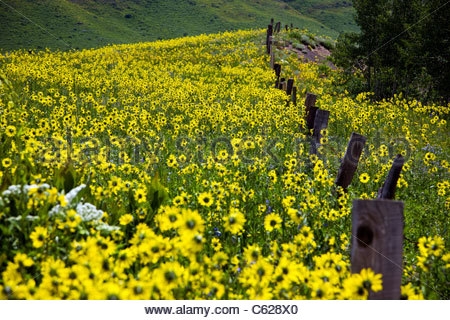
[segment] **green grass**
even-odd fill
[[[357,29],[353,20],[353,8],[343,1],[318,0],[312,1],[238,0],[189,0],[185,1],[165,0],[134,0],[130,1],[120,0],[102,0],[98,1],[88,0],[47,0],[35,1],[13,0],[0,0],[0,27],[2,34],[0,38],[0,50],[31,49],[42,49],[46,48],[67,50],[72,49],[93,48],[115,43],[132,43],[174,38],[190,35],[207,34],[242,29],[265,28],[272,18],[285,24],[291,24],[295,27],[335,38],[341,31],[353,31]]]
[[[290,5],[301,13],[321,23],[327,28],[331,29],[336,33],[351,31],[357,32],[359,29],[354,20],[355,11],[352,5],[352,1],[350,0],[345,1],[333,0],[322,0],[318,1],[314,0],[304,0],[300,1],[296,0],[287,1]]]

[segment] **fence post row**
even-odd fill
[[[369,299],[400,299],[401,295],[403,229],[404,225],[403,208],[403,202],[394,200],[396,186],[405,160],[399,154],[394,161],[383,186],[378,191],[377,199],[371,200],[365,200],[357,199],[353,201],[352,212],[351,268],[352,273],[358,273],[365,268],[369,268],[378,274],[382,274],[382,281],[383,289],[378,292],[369,291]],[[350,184],[356,171],[362,151],[366,142],[366,137],[356,133],[352,133],[336,179],[335,184],[346,190]],[[321,131],[327,128],[330,111],[322,110],[315,106],[317,96],[311,93],[307,93],[304,105],[306,109],[305,119],[308,132],[311,136],[311,154],[317,154],[317,150],[320,144]],[[272,37],[274,32],[280,32],[280,22],[274,27],[272,18],[268,28],[266,41],[268,53],[271,57],[271,68],[275,70],[276,78],[275,87],[286,91],[286,95],[291,95],[292,100],[296,105],[296,89],[293,78],[287,80],[281,77],[281,65],[274,62],[274,51],[272,45]]]
[[[276,80],[275,87],[287,92],[285,93],[290,96],[290,100],[287,102],[292,101],[295,106],[297,102],[297,96],[296,98],[297,90],[294,84],[294,79],[288,79],[286,83],[286,78],[281,78],[281,65],[275,62],[275,51],[273,47],[273,34],[281,32],[281,22],[276,23],[275,28],[273,25],[273,19],[272,17],[271,22],[268,26],[267,31],[266,42],[267,52],[270,56],[270,64],[271,68],[275,71],[276,76]]]
[[[383,290],[377,293],[371,292],[368,299],[401,299],[401,294],[402,264],[403,233],[404,223],[403,206],[403,202],[393,200],[395,195],[396,185],[399,178],[404,162],[404,158],[398,154],[393,163],[382,188],[380,189],[376,200],[356,200],[353,202],[352,215],[352,251],[351,258],[352,272],[359,272],[364,268],[370,268],[376,273],[382,273]]]

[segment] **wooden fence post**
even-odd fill
[[[352,273],[358,273],[365,268],[369,268],[378,274],[382,273],[382,282],[383,288],[381,292],[369,292],[369,299],[400,299],[401,295],[402,261],[403,229],[403,202],[383,199],[377,199],[375,200],[354,200],[352,211],[352,238],[351,261],[351,269]]]
[[[268,25],[266,39],[266,44],[267,54],[270,54],[271,50],[270,45],[271,47],[271,40],[273,33],[273,23],[272,23]]]
[[[314,128],[312,137],[311,141],[311,145],[310,154],[317,154],[317,150],[320,145],[320,140],[322,136],[321,132],[322,130],[327,128],[328,124],[328,121],[330,112],[325,110],[319,109],[317,109],[315,118],[314,123]]]
[[[345,190],[349,186],[357,169],[358,163],[364,147],[367,138],[359,134],[353,132],[348,143],[346,151],[340,167],[338,173],[335,183],[337,186],[341,186]]]
[[[287,82],[286,94],[289,95],[293,94],[292,93],[292,90],[294,82],[294,79],[290,78],[289,78]]]
[[[279,89],[285,91],[286,91],[287,83],[286,85],[286,80],[285,78],[281,78],[279,82],[278,90]]]
[[[382,187],[378,192],[377,198],[382,199],[395,199],[395,194],[397,182],[400,176],[402,168],[404,163],[404,159],[401,155],[397,155],[393,162],[393,163],[386,179]]]
[[[277,63],[275,63],[273,67],[274,71],[275,71],[276,79],[275,88],[279,88],[280,79],[281,73],[281,65]]]
[[[306,119],[307,129],[310,130],[314,128],[314,123],[316,112],[318,108],[319,107],[315,107],[315,104],[317,96],[311,93],[307,93],[305,101],[306,111]]]
[[[273,36],[269,37],[269,45],[270,63],[270,67],[273,69],[275,65],[275,53],[273,43]]]
[[[274,29],[274,33],[279,33],[281,29],[281,22],[277,22]]]
[[[291,99],[295,107],[297,104],[297,88],[295,85],[292,89],[292,94]]]
[[[317,96],[311,93],[307,93],[306,95],[305,102],[305,106],[308,107],[315,106],[315,104]]]

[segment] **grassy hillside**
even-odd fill
[[[288,3],[294,8],[300,11],[301,13],[314,19],[326,26],[337,32],[346,31],[356,31],[357,27],[353,19],[354,9],[352,5],[352,0],[343,1],[331,0],[312,0],[292,1],[287,0]]]
[[[208,0],[189,0],[185,1],[165,0],[134,0],[130,1],[120,0],[42,0],[36,1],[14,0],[0,1],[0,49],[11,50],[22,48],[50,48],[73,49],[98,47],[113,43],[128,43],[150,41],[206,33],[214,33],[222,31],[265,27],[271,18],[302,28],[306,28],[313,32],[334,37],[344,30],[353,30],[357,28],[353,20],[353,9],[349,2],[332,0],[302,1],[249,0],[245,1],[231,0],[212,1]]]

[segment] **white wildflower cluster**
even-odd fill
[[[111,232],[119,229],[121,227],[111,226],[100,220],[103,216],[104,212],[98,209],[91,203],[83,202],[74,203],[74,200],[80,191],[86,187],[85,183],[80,185],[73,189],[65,195],[65,199],[67,204],[64,208],[58,205],[54,207],[51,211],[55,211],[50,214],[54,214],[56,213],[60,214],[62,213],[69,208],[74,208],[77,213],[81,218],[83,222],[92,222],[97,230],[107,232]]]
[[[117,226],[113,226],[106,224],[108,223],[101,223],[95,228],[99,231],[101,231],[109,233],[113,231],[119,230],[121,228]]]
[[[42,190],[45,190],[50,189],[50,185],[43,183],[45,184],[38,184],[40,185],[35,184],[27,185],[12,185],[2,192],[2,196],[0,198],[0,204],[5,203],[9,203],[10,201],[11,196],[19,196],[23,194],[27,196],[29,192],[29,190],[38,188]]]
[[[39,216],[27,215],[25,218],[25,220],[30,221],[34,221],[39,219]],[[18,221],[22,220],[22,216],[12,216],[14,217],[9,217],[5,220],[10,221]]]
[[[55,214],[65,214],[65,211],[69,208],[74,208],[77,213],[82,219],[82,221],[86,222],[95,221],[99,221],[102,217],[104,212],[98,209],[93,205],[89,203],[77,202],[79,203],[74,203],[74,200],[80,191],[84,189],[86,186],[85,184],[81,184],[70,191],[65,195],[64,195],[67,205],[64,207],[57,205],[49,211],[49,215],[51,216]]]
[[[5,219],[8,221],[18,221],[22,220],[22,216],[12,216],[14,217],[9,217]],[[39,219],[39,216],[27,215],[25,218],[25,220],[30,221],[34,221]]]
[[[18,197],[22,195],[28,198],[29,190],[38,188],[45,191],[45,190],[50,189],[50,185],[43,183],[45,184],[17,185],[12,185],[2,192],[2,196],[0,196],[0,207],[2,207],[6,204],[9,204],[11,200],[10,197]],[[22,216],[17,216],[9,217],[5,220],[10,221],[18,221],[22,220]],[[28,215],[24,218],[28,221],[33,221],[39,219],[39,216]]]
[[[18,195],[22,194],[22,186],[20,185],[12,185],[8,187],[8,189],[2,192],[2,199],[3,197],[6,203],[10,202],[8,201],[11,196],[20,196]]]
[[[92,222],[99,231],[111,232],[121,228],[116,226],[111,226],[101,221],[104,213],[103,211],[98,209],[92,204],[80,201],[75,201],[76,198],[80,191],[84,189],[87,185],[81,184],[68,192],[67,194],[59,193],[59,195],[63,195],[65,199],[66,205],[62,206],[59,204],[55,205],[47,214],[51,217],[56,215],[65,216],[68,209],[74,209],[81,218],[83,222]],[[51,188],[51,186],[47,184],[34,184],[30,185],[12,185],[8,187],[8,189],[2,192],[0,198],[0,207],[10,203],[10,197],[17,197],[23,195],[28,198],[29,190],[39,188],[42,190],[47,190]],[[28,215],[24,218],[28,221],[33,221],[40,218],[37,216]],[[21,215],[16,217],[8,217],[7,221],[18,221],[22,219]]]
[[[76,203],[74,200],[77,196],[79,192],[87,186],[85,184],[81,184],[70,191],[65,195],[64,195],[67,206],[63,207],[59,205],[55,206],[49,213],[49,215],[61,214],[65,215],[66,210],[74,208],[77,213],[81,218],[83,222],[91,222],[95,225],[96,229],[100,231],[111,232],[120,229],[119,227],[111,226],[100,220],[103,216],[104,212],[96,208],[93,204],[85,202],[80,202]]]
[[[83,221],[88,221],[99,220],[101,219],[103,215],[103,211],[99,210],[93,205],[89,203],[78,203],[76,207],[76,210],[77,214],[81,217]]]
[[[58,215],[58,214],[63,215],[65,215],[65,210],[68,208],[72,208],[76,206],[72,203],[73,201],[81,190],[85,188],[87,186],[84,184],[82,184],[71,190],[66,194],[64,196],[65,200],[67,204],[64,208],[59,204],[52,208],[49,213],[49,216]]]

